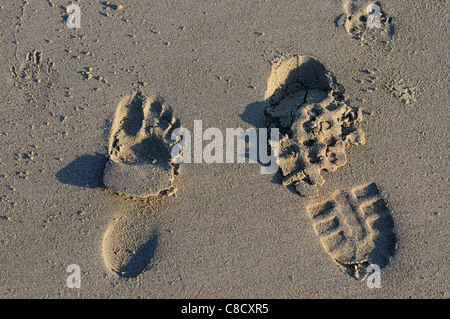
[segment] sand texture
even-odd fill
[[[20,0],[0,2],[0,79],[0,298],[440,298],[450,298],[449,279],[449,85],[449,6],[447,1],[277,0],[172,1],[90,0]],[[210,150],[214,139],[208,128],[229,129],[280,130],[279,169],[276,174],[261,174],[264,163],[195,161],[179,163],[172,158],[172,150],[181,140],[171,138],[177,128],[195,132],[194,121],[202,120],[203,131],[192,137],[193,146]],[[68,265],[79,266],[81,288],[67,287]],[[81,28],[69,28],[74,12],[66,12],[69,4],[79,4]],[[373,269],[379,269],[381,288],[369,288],[367,282]]]

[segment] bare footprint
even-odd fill
[[[360,280],[364,279],[367,274],[366,267],[372,264],[377,264],[381,269],[387,265],[396,248],[396,238],[392,216],[376,184],[372,183],[354,188],[348,191],[337,192],[327,201],[317,204],[308,205],[308,211],[313,220],[315,230],[320,239],[323,246],[333,259],[347,274]]]
[[[318,188],[324,184],[323,171],[333,172],[347,163],[347,158],[345,150],[346,146],[364,144],[365,140],[364,133],[356,126],[362,119],[362,110],[348,106],[344,98],[344,88],[337,83],[332,73],[327,70],[320,62],[310,57],[295,55],[281,60],[274,64],[268,83],[265,100],[266,104],[267,127],[272,128],[279,128],[283,138],[280,142],[279,164],[283,178],[283,185],[294,187],[299,194],[306,197],[318,197]]]
[[[53,63],[49,58],[44,58],[42,53],[35,50],[27,53],[25,60],[18,66],[11,66],[11,75],[19,89],[23,90],[26,96],[30,102],[36,102],[46,96],[47,90],[49,88],[53,85],[52,80],[56,75],[53,67]]]
[[[378,38],[384,41],[393,35],[393,28],[390,17],[389,19],[383,11],[380,2],[361,0],[343,0],[343,9],[344,13],[339,17],[344,20],[343,25],[346,30],[353,38],[361,41],[366,44],[377,41]]]
[[[145,97],[140,91],[128,96],[124,97],[118,105],[112,128],[109,146],[109,159],[104,170],[104,182],[107,187],[117,193],[140,198],[145,198],[164,193],[170,193],[174,191],[174,178],[178,173],[178,166],[171,160],[171,148],[176,142],[171,141],[171,135],[174,129],[180,126],[179,121],[174,117],[170,108],[164,104],[162,99],[157,97]]]
[[[154,212],[148,209],[155,210],[162,196],[173,194],[176,190],[174,183],[179,171],[178,164],[174,164],[171,155],[171,147],[179,141],[172,142],[171,135],[174,129],[180,127],[179,121],[174,117],[170,108],[158,97],[145,97],[140,91],[123,98],[118,105],[112,127],[109,145],[109,158],[104,171],[104,184],[116,193],[146,200],[136,202],[144,207],[130,209],[137,211],[114,219],[109,225],[104,235],[102,246],[102,253],[107,269],[120,277],[129,279],[137,277],[145,271],[152,267],[152,262],[158,247],[158,233],[154,218]]]

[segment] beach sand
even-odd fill
[[[444,0],[416,1],[381,0],[382,28],[365,29],[360,11],[370,2],[358,1],[233,1],[143,1],[120,0],[107,1],[25,0],[0,3],[0,74],[2,81],[0,102],[0,298],[449,298],[448,131],[448,4]],[[163,98],[183,127],[193,132],[194,120],[201,120],[204,128],[266,128],[267,98],[274,92],[269,81],[277,64],[294,56],[310,56],[335,76],[335,81],[344,88],[344,102],[365,116],[357,126],[365,135],[365,143],[345,147],[346,162],[333,172],[321,172],[323,183],[316,183],[318,197],[308,198],[281,184],[281,174],[264,175],[258,163],[183,163],[174,171],[163,168],[171,183],[139,184],[138,172],[130,173],[138,194],[163,193],[143,199],[114,192],[127,185],[128,179],[104,179],[104,170],[111,153],[118,105],[133,93]],[[353,264],[347,260],[369,251],[382,250],[388,259],[380,265],[381,288],[370,290],[360,270],[379,257]],[[334,217],[326,220],[350,231],[342,238],[346,250],[336,252],[325,227],[316,217],[324,212]],[[72,3],[80,5],[81,28],[68,28],[66,8]],[[74,264],[81,270],[81,289],[67,288],[68,266]],[[385,221],[367,225],[359,214],[368,210]],[[351,231],[366,240],[363,249]],[[358,235],[354,229],[357,224],[362,227]]]

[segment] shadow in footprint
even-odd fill
[[[255,102],[250,104],[246,106],[243,113],[238,116],[247,123],[255,127],[256,129],[261,128],[265,128],[267,124],[266,121],[265,106],[265,102],[259,101],[261,102]],[[283,176],[279,170],[273,176],[270,182],[272,183],[281,185]],[[291,192],[295,194],[297,192],[293,188],[287,187]],[[264,164],[258,161],[260,165],[267,166],[267,164]],[[247,151],[246,156],[248,160],[248,153]],[[259,153],[259,146],[258,144],[258,155]]]
[[[119,276],[123,278],[130,279],[135,278],[150,268],[151,268],[150,264],[153,258],[158,245],[158,235],[153,235],[146,243],[140,246],[135,253],[129,260],[128,262],[116,270],[114,270]]]
[[[254,127],[259,128],[266,127],[266,119],[264,102],[260,101],[261,102],[255,102],[250,104],[246,106],[243,113],[239,115],[240,118],[247,123],[254,126]]]
[[[339,27],[344,25],[343,18],[345,18],[345,14],[341,14],[335,18],[334,23],[335,27]]]
[[[253,126],[258,130],[260,128],[265,128],[267,125],[266,121],[265,106],[265,102],[261,101],[255,102],[250,104],[246,106],[242,114],[239,115],[240,118],[247,123]],[[278,173],[273,174],[273,179],[272,177],[271,183],[278,184],[282,184],[282,176],[280,171],[276,172]],[[248,148],[245,153],[247,160],[249,157]],[[258,160],[259,164],[264,166],[268,165],[262,163]],[[259,149],[260,145],[258,145],[258,155],[260,151]],[[268,145],[266,149],[270,149]]]
[[[97,153],[94,155],[86,154],[77,158],[65,167],[55,174],[56,177],[61,183],[80,187],[95,188],[104,187],[103,180],[103,171],[107,161],[107,155]]]

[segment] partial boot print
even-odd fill
[[[308,207],[309,214],[313,220],[315,230],[320,239],[323,246],[333,259],[347,274],[360,280],[365,278],[367,274],[366,268],[371,264],[375,264],[382,268],[388,264],[390,257],[394,254],[396,246],[396,236],[394,232],[394,225],[391,213],[376,184],[372,183],[346,191],[336,193],[328,201],[318,204],[313,204]]]

